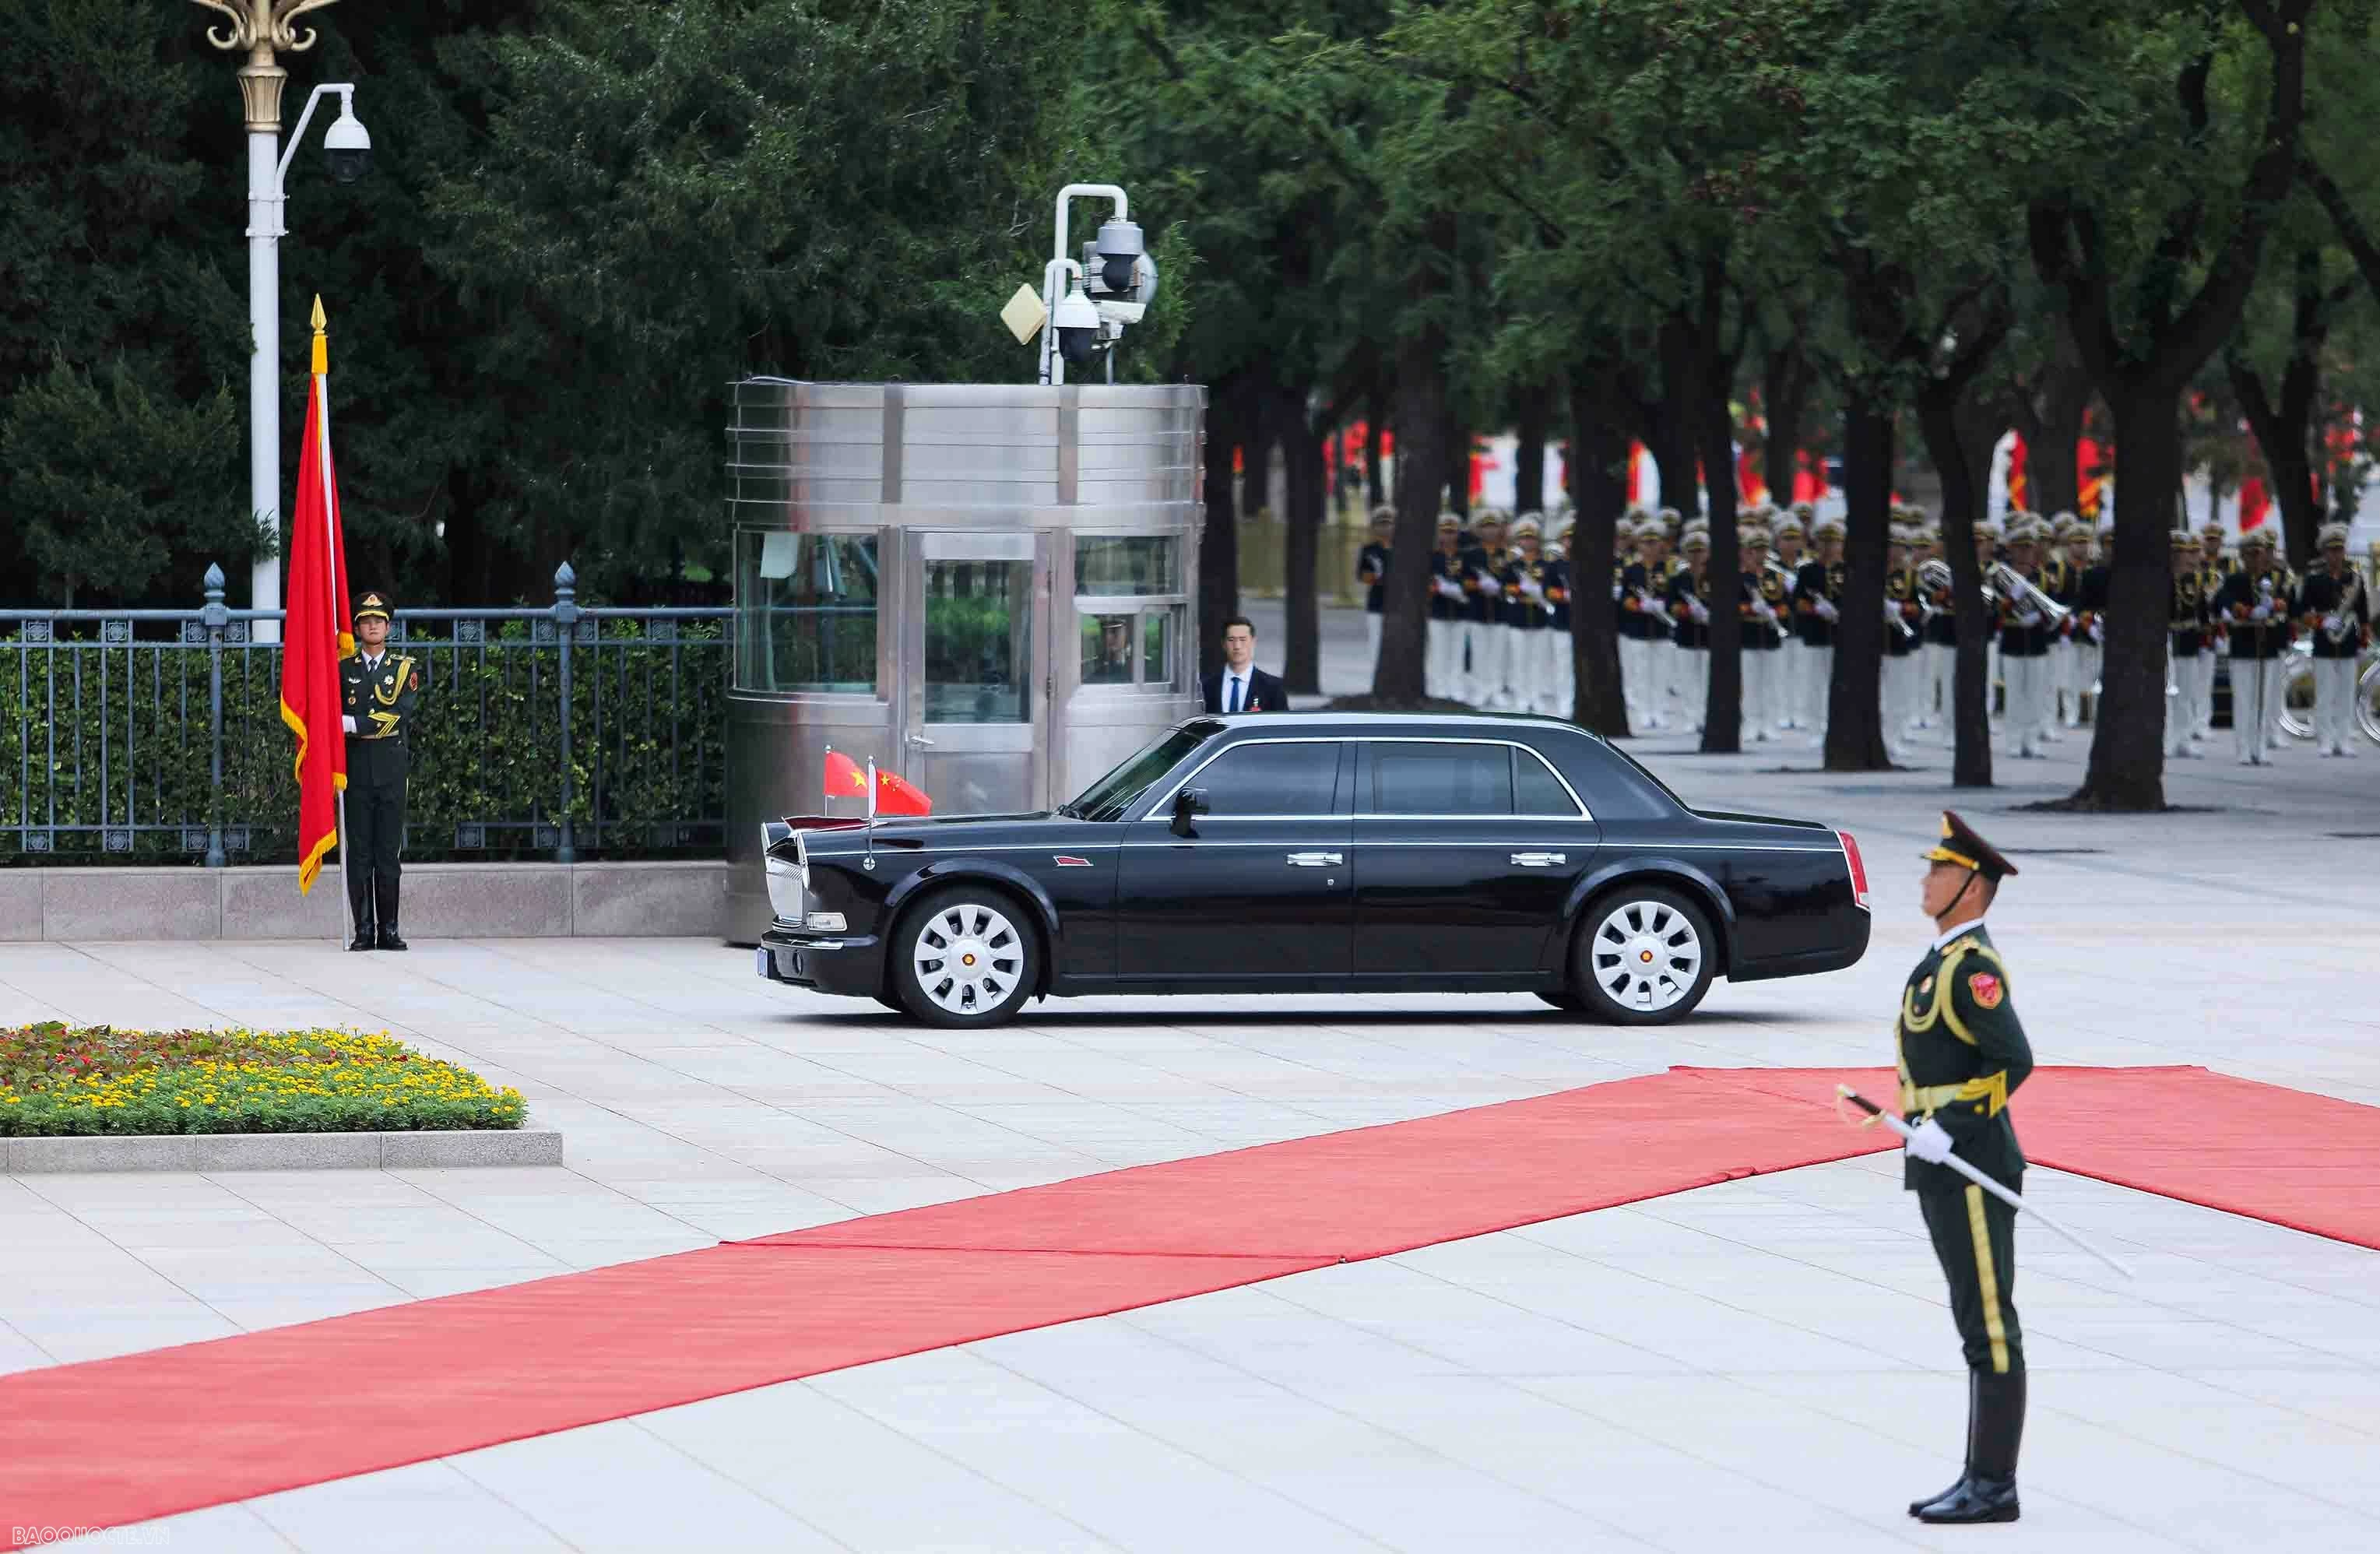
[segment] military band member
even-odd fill
[[[1472,542],[1462,551],[1461,579],[1467,603],[1462,630],[1465,676],[1461,698],[1475,707],[1487,708],[1502,696],[1504,682],[1503,650],[1505,646],[1501,577],[1507,564],[1500,515],[1493,509],[1483,510],[1472,524]]]
[[[399,931],[400,863],[409,770],[408,732],[421,689],[421,675],[412,658],[387,649],[392,616],[384,595],[370,591],[354,607],[354,627],[358,650],[340,664],[346,767],[346,833],[340,855],[356,929],[350,951],[408,949]]]
[[[1437,545],[1430,557],[1431,588],[1426,660],[1426,694],[1436,699],[1460,700],[1463,693],[1462,658],[1463,620],[1467,617],[1468,599],[1462,583],[1461,523],[1453,513],[1441,513],[1436,528]]]
[[[1359,554],[1355,579],[1366,590],[1366,632],[1370,661],[1377,665],[1381,637],[1385,598],[1385,584],[1390,559],[1395,516],[1394,508],[1385,504],[1375,508],[1370,516],[1369,537]]]
[[[1952,812],[1944,812],[1938,844],[1927,852],[1922,903],[1937,933],[1905,985],[1895,1031],[1901,1111],[1914,1129],[1905,1147],[1904,1186],[1914,1192],[1948,1289],[1970,1379],[1966,1463],[1960,1480],[1936,1498],[1910,1502],[1909,1512],[1924,1523],[2013,1523],[2020,1515],[2016,1472],[2026,1408],[2026,1376],[2021,1323],[2013,1301],[2015,1210],[1941,1163],[1953,1156],[2012,1191],[2020,1191],[2025,1163],[2007,1107],[2034,1067],[2033,1052],[2010,1000],[2006,972],[1983,922],[2002,880],[2019,871]]]
[[[1824,720],[1824,674],[1815,671],[1815,659],[1796,628],[1799,621],[1791,600],[1779,658],[1779,728],[1795,730],[1822,728]],[[1803,551],[1808,528],[1793,512],[1780,513],[1766,504],[1754,516],[1755,522],[1771,528],[1777,565],[1784,572],[1790,593],[1798,594],[1798,578],[1807,557]]]
[[[2102,518],[2095,528],[2095,544],[2078,577],[2072,636],[2076,653],[2075,673],[2079,702],[2085,697],[2095,697],[2102,672],[2102,647],[2111,571],[2114,520]],[[2186,542],[2190,537],[2182,530],[2181,538]]]
[[[2167,698],[2164,747],[2168,758],[2194,759],[2201,753],[2193,747],[2197,690],[2201,671],[2200,647],[2208,631],[2209,601],[2199,568],[2200,551],[2196,539],[2186,529],[2173,531],[2171,545],[2173,571],[2168,592],[2168,682],[2178,692]]]
[[[2292,635],[2290,607],[2293,587],[2288,572],[2276,564],[2270,525],[2242,538],[2240,567],[2228,577],[2214,599],[2214,613],[2225,621],[2229,638],[2232,724],[2239,764],[2269,764],[2269,752],[2279,746],[2271,730],[2280,710],[2280,674]]]
[[[2043,730],[2043,737],[2055,743],[2062,738],[2058,729],[2080,727],[2080,688],[2076,682],[2078,657],[2074,637],[2074,612],[2080,595],[2082,573],[2088,561],[2090,529],[2075,514],[2062,512],[2050,520],[2050,552],[2043,559],[2041,586],[2051,599],[2070,612],[2064,622],[2052,628],[2050,649],[2051,707]]]
[[[2213,735],[2214,688],[2217,658],[2228,645],[2228,620],[2212,613],[2212,601],[2218,596],[2227,578],[2238,568],[2238,559],[2225,554],[2228,533],[2220,522],[2210,522],[2201,529],[2201,589],[2210,607],[2210,628],[2202,634],[2200,689],[2193,739],[2211,742]]]
[[[1941,726],[1946,743],[1953,738],[1957,626],[1951,591],[1948,587],[1928,590],[1924,599],[1923,650],[1924,663],[1921,702],[1925,710],[1925,726]],[[1947,553],[1937,533],[1933,558],[1947,561]]]
[[[1921,622],[1924,614],[1920,586],[1912,559],[1917,534],[1906,526],[1888,529],[1888,560],[1885,586],[1886,625],[1880,683],[1880,722],[1888,757],[1898,762],[1916,721],[1923,667]]]
[[[1706,530],[1690,527],[1682,530],[1682,546],[1686,565],[1670,580],[1670,613],[1674,623],[1672,641],[1676,658],[1675,683],[1680,694],[1682,722],[1698,734],[1703,730],[1707,699],[1709,624],[1714,590],[1708,570],[1709,542]]]
[[[1811,532],[1815,553],[1801,563],[1797,572],[1792,600],[1792,626],[1801,645],[1803,672],[1815,687],[1805,705],[1806,722],[1823,745],[1828,719],[1835,639],[1846,569],[1842,558],[1845,526],[1839,518],[1816,520]]]
[[[1536,710],[1549,687],[1551,670],[1543,651],[1549,640],[1550,602],[1544,592],[1548,565],[1541,552],[1541,524],[1535,516],[1524,516],[1513,521],[1510,530],[1512,546],[1502,578],[1508,644],[1506,681],[1512,705],[1524,711]]]
[[[1659,556],[1663,533],[1658,523],[1646,521],[1633,532],[1634,555],[1621,567],[1617,608],[1622,684],[1631,730],[1642,733],[1661,726],[1663,710],[1657,696],[1655,655],[1669,629]]]
[[[1572,576],[1570,548],[1575,522],[1567,514],[1556,519],[1549,532],[1549,552],[1545,586],[1550,611],[1548,635],[1552,639],[1547,650],[1552,663],[1551,715],[1572,717],[1575,703],[1575,662],[1571,621]]]
[[[2042,733],[2048,715],[2048,658],[2050,629],[2044,614],[2024,601],[1996,591],[2001,668],[2006,681],[2006,732],[2010,753],[2025,760],[2041,756]],[[2040,579],[2035,549],[2044,536],[2035,517],[2028,513],[2010,527],[2010,567],[2038,587]]]
[[[1742,656],[1742,741],[1768,742],[1779,721],[1779,658],[1791,600],[1786,576],[1768,558],[1771,537],[1766,528],[1747,526],[1739,536],[1743,568],[1739,579]]]
[[[2361,652],[2372,615],[2368,592],[2347,558],[2348,525],[2333,522],[2318,531],[2319,564],[2301,581],[2293,605],[2301,625],[2310,636],[2314,675],[2316,743],[2320,756],[2353,759],[2356,753],[2349,743],[2355,731],[2353,710]]]

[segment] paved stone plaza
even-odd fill
[[[1901,1505],[1955,1477],[1965,1411],[1957,1345],[1922,1231],[1889,1156],[1815,1167],[855,1369],[170,1519],[140,1529],[141,1546],[187,1549],[2360,1549],[2380,1542],[2380,1254],[2083,1179],[2036,1171],[2027,1188],[2137,1268],[2128,1286],[2041,1232],[2022,1232],[2022,1302],[2034,1376],[2022,1524],[1987,1530],[1919,1528]],[[1677,1064],[1883,1064],[1901,974],[1930,935],[1914,910],[1919,851],[1951,802],[2022,867],[1992,925],[2042,1062],[2189,1064],[2380,1105],[2380,750],[2344,763],[2293,750],[2265,772],[2208,759],[2169,767],[2168,796],[2193,812],[2119,820],[2016,810],[2074,784],[2082,736],[2042,762],[2001,762],[2002,789],[1951,795],[1945,753],[1905,773],[1827,777],[1802,735],[1741,758],[1704,758],[1671,739],[1638,751],[1693,803],[1827,818],[1858,833],[1876,887],[1876,941],[1862,965],[1827,977],[1718,988],[1685,1026],[1644,1034],[1577,1023],[1526,997],[1050,1001],[999,1033],[949,1033],[759,982],[746,952],[690,940],[417,941],[410,955],[348,956],[328,942],[92,942],[0,945],[0,1021],[59,1017],[140,1026],[340,1024],[392,1031],[520,1088],[567,1143],[565,1168],[0,1178],[0,1370],[83,1360],[649,1257],[799,1226],[1588,1085]],[[1331,620],[1332,688],[1361,678],[1359,622]],[[2189,1118],[2110,1115],[2107,1126],[2187,1135]]]

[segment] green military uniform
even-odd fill
[[[341,854],[357,933],[350,949],[406,949],[398,930],[400,859],[409,769],[408,727],[419,702],[422,679],[415,660],[384,643],[378,659],[369,659],[362,648],[341,663],[342,708],[346,728],[346,832]],[[356,607],[356,619],[388,618],[388,607],[382,594],[367,593]]]
[[[2034,1065],[2030,1045],[2013,1004],[2005,967],[1978,916],[1930,948],[1906,980],[1895,1030],[1900,1109],[1913,1126],[1930,1120],[1949,1135],[1953,1155],[2012,1191],[2020,1191],[2025,1161],[2006,1108]],[[2016,1520],[2015,1468],[2025,1409],[2025,1371],[2021,1324],[2013,1300],[2015,1210],[1949,1169],[1910,1154],[1905,1158],[1904,1186],[1915,1193],[1949,1296],[1971,1379],[1968,1464],[1961,1483],[1931,1501],[1912,1502],[1911,1512],[1931,1523]],[[1953,814],[1945,813],[1941,840],[1925,859],[1965,868],[1993,883],[2018,871]]]

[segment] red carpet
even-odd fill
[[[1839,1076],[1881,1098],[1891,1081],[1883,1071],[1677,1070],[1558,1095],[1103,1175],[218,1341],[0,1378],[0,1524],[111,1525],[393,1466],[923,1350],[1109,1313],[1892,1146],[1889,1134],[1842,1126],[1828,1103]],[[2380,1111],[2185,1069],[2045,1069],[2018,1097],[2019,1125],[2036,1161],[2380,1246]]]

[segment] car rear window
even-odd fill
[[[1511,814],[1513,808],[1512,768],[1508,747],[1501,744],[1380,741],[1371,745],[1369,813],[1387,815],[1466,816]]]

